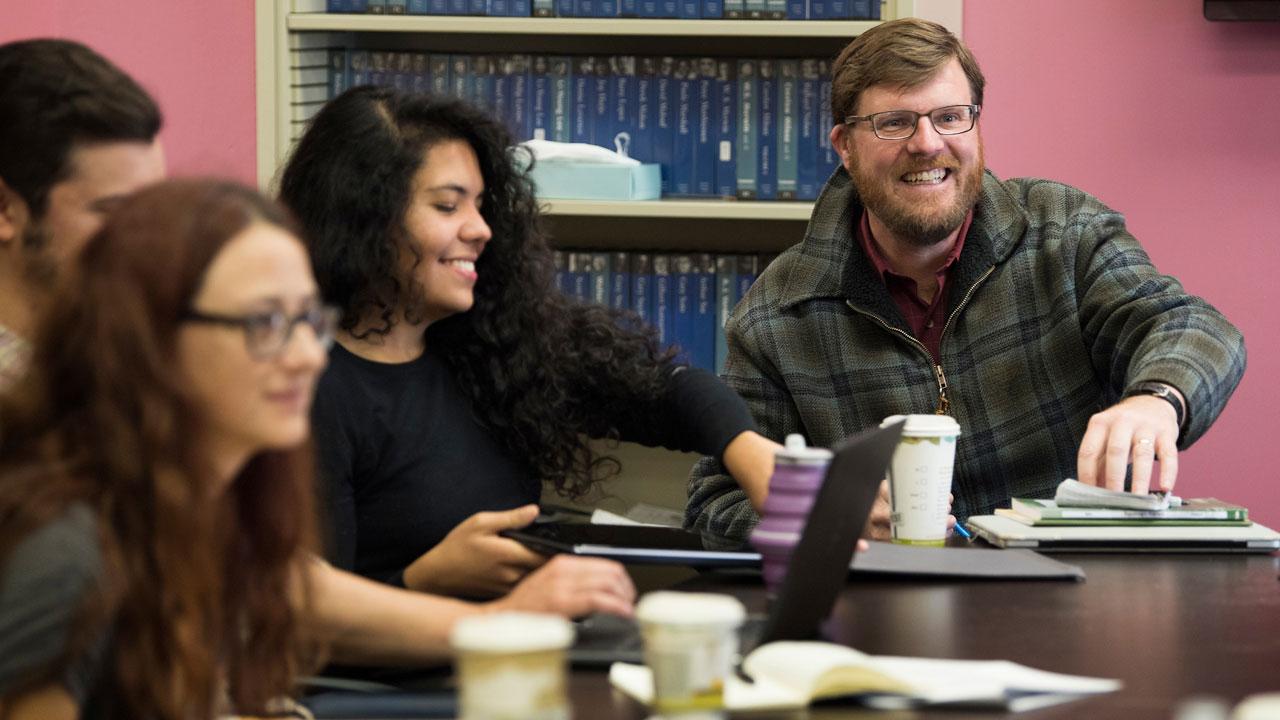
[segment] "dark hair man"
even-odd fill
[[[42,300],[65,263],[101,225],[107,211],[125,195],[164,176],[164,155],[157,137],[162,121],[157,105],[137,83],[109,61],[83,45],[65,40],[39,39],[0,44],[0,391],[18,380],[30,351],[27,344]]]
[[[985,80],[970,51],[944,27],[919,19],[902,19],[877,26],[853,40],[834,62],[831,141],[843,160],[816,203],[805,237],[766,270],[728,322],[726,381],[747,399],[763,434],[778,440],[795,431],[826,447],[892,414],[938,412],[955,416],[962,429],[953,479],[954,514],[961,519],[1006,505],[1010,497],[1047,497],[1065,477],[1121,490],[1131,469],[1131,491],[1171,490],[1177,475],[1177,452],[1199,438],[1218,416],[1245,370],[1243,336],[1218,311],[1157,271],[1118,213],[1078,189],[1039,179],[1001,180],[985,169],[980,118]],[[767,487],[740,488],[713,460],[705,459],[692,472],[686,523],[742,537],[755,524]],[[888,511],[883,494],[868,529],[873,538],[888,535]]]

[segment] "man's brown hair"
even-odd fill
[[[854,114],[861,94],[867,88],[878,85],[906,88],[913,88],[926,82],[954,57],[960,62],[970,85],[973,104],[982,105],[985,80],[975,58],[966,46],[945,27],[935,22],[914,18],[903,18],[881,24],[858,36],[843,49],[833,64],[832,83],[832,120],[835,125],[843,124],[846,116]]]

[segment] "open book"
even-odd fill
[[[1116,691],[1121,685],[1120,681],[1044,672],[1006,661],[969,661],[881,656],[869,656],[846,646],[816,641],[780,641],[761,646],[744,658],[743,669],[754,681],[750,683],[731,675],[725,685],[725,702],[729,710],[766,710],[804,707],[814,700],[849,696],[870,707],[881,709],[906,709],[925,705],[992,708],[1017,712],[1052,705],[1091,695]],[[610,683],[642,703],[650,704],[653,694],[652,674],[646,666],[616,663],[610,669]]]

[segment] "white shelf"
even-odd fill
[[[677,199],[642,201],[610,201],[551,199],[540,199],[540,204],[549,215],[602,217],[723,219],[742,220],[808,221],[814,207],[811,202],[770,201],[761,202],[710,199],[704,200],[683,200]]]
[[[814,37],[851,38],[877,25],[880,21],[788,21],[754,20],[689,20],[626,18],[612,19],[590,18],[563,18],[390,15],[351,15],[316,13],[290,13],[287,18],[288,31],[399,32],[403,33],[536,35],[730,37],[795,38]]]

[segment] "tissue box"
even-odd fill
[[[530,176],[535,184],[537,197],[542,198],[605,200],[650,200],[659,198],[661,191],[660,164],[620,165],[543,161],[535,163]]]

